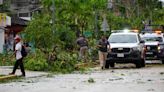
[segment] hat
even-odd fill
[[[16,37],[13,39],[17,40],[21,40],[21,39],[17,34]]]

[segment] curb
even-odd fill
[[[4,80],[17,77],[16,75],[8,75],[0,77],[0,81],[3,80]]]

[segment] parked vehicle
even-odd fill
[[[106,64],[106,68],[113,67],[115,66],[115,63],[133,63],[137,66],[135,67],[138,68],[145,67],[145,56],[144,45],[144,41],[142,41],[139,34],[137,33],[132,32],[124,33],[120,32],[122,33],[112,33],[109,38],[108,40],[110,44],[110,50],[108,54]]]
[[[156,33],[155,32],[151,32],[147,33],[143,33],[145,34],[141,33],[141,37],[145,42],[144,46],[145,45],[146,54],[145,52],[146,59],[153,59],[154,61],[154,59],[158,60],[162,60],[163,65],[164,63],[164,40],[163,33],[158,33],[160,32]]]

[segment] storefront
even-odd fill
[[[14,49],[14,39],[15,35],[22,31],[23,31],[26,26],[28,21],[22,19],[16,16],[12,17],[10,17],[5,14],[0,13],[0,53],[11,51],[15,50]]]
[[[5,34],[6,28],[4,27],[11,26],[11,17],[7,16],[7,14],[5,13],[0,13],[0,53],[3,53],[5,48]]]
[[[5,29],[6,29],[5,34],[5,51],[9,52],[7,51],[13,51],[14,49],[14,37],[22,31],[23,31],[27,24],[27,21],[15,16],[13,17],[11,17],[11,26],[6,26]]]

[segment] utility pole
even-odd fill
[[[55,30],[55,2],[56,1],[52,0],[52,30],[54,36]]]
[[[94,28],[96,38],[98,38],[98,30],[99,32],[98,27],[98,11],[95,9],[97,9],[95,5],[92,7],[94,7],[95,15]]]
[[[138,0],[136,1],[137,3],[137,16],[139,19],[140,13],[139,4]]]
[[[95,27],[96,37],[98,37],[98,14],[96,10],[95,12]]]
[[[109,31],[109,27],[106,17],[105,13],[103,16],[103,21],[101,26],[102,30],[104,33],[104,35],[106,35],[106,31]]]
[[[114,7],[113,2],[113,0],[108,0],[107,9],[110,11],[108,12],[112,12]],[[112,30],[111,26],[111,22],[110,20],[109,30],[111,35],[111,28]]]

